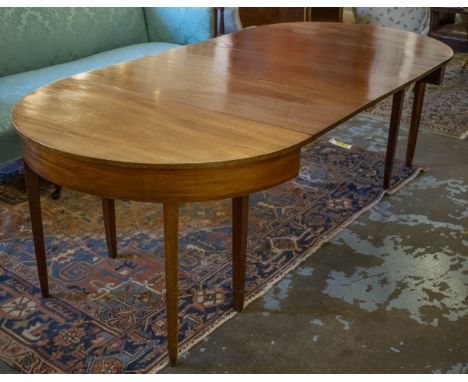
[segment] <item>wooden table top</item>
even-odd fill
[[[310,22],[271,25],[248,29],[206,41],[73,76],[47,85],[25,96],[13,109],[12,119],[19,133],[26,139],[68,156],[117,166],[155,168],[194,168],[246,163],[280,155],[307,143],[364,109],[441,66],[449,60],[454,52],[445,44],[430,38],[398,30],[347,24]]]

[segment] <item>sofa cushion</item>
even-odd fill
[[[0,163],[20,157],[21,153],[20,148],[20,141],[12,124],[10,119],[11,111],[16,102],[25,95],[34,90],[53,81],[60,79],[79,73],[110,65],[116,63],[133,59],[170,49],[178,47],[179,45],[167,43],[150,42],[132,45],[101,53],[88,57],[67,63],[27,72],[4,77],[0,78]]]
[[[145,8],[145,14],[148,32],[150,41],[163,41],[185,45],[202,41],[213,37],[214,25],[214,12],[212,8],[202,7],[193,8],[193,7],[178,8],[164,7],[153,7],[151,8]]]
[[[119,47],[148,41],[144,12],[142,8],[0,8],[0,77],[67,62]]]

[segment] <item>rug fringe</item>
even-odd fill
[[[422,172],[426,172],[430,170],[430,168],[417,168],[414,174],[411,175],[411,176],[395,185],[390,189],[384,192],[384,194],[392,195],[399,191],[402,188],[412,181]]]
[[[289,273],[293,271],[319,249],[324,244],[330,240],[362,215],[367,212],[380,202],[386,194],[392,195],[412,181],[422,172],[428,171],[423,168],[416,168],[415,172],[408,178],[396,184],[389,190],[383,190],[379,196],[371,203],[351,216],[348,220],[340,224],[333,230],[321,237],[315,245],[310,248],[298,259],[270,281],[263,286],[255,293],[247,297],[244,304],[244,308],[254,301],[261,297]],[[218,319],[208,328],[207,328],[186,343],[181,345],[179,352],[179,358],[200,342],[215,330],[239,313],[231,308],[231,309]],[[163,361],[148,372],[150,373],[156,373],[169,364],[167,355]]]
[[[185,354],[192,348],[199,343],[227,321],[234,317],[238,312],[232,309],[227,312],[208,328],[207,328],[202,332],[197,335],[185,344],[180,345],[179,354],[178,352],[179,360]],[[155,367],[148,372],[155,374],[169,364],[169,360],[166,354],[165,360]]]

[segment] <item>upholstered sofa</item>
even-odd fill
[[[376,26],[400,29],[417,33],[427,35],[429,31],[430,8],[426,7],[353,7],[352,11],[355,22],[361,24],[376,25]]]
[[[15,103],[26,94],[50,82],[86,71],[170,49],[176,48],[180,45],[194,43],[212,37],[214,12],[211,8],[0,8],[0,163],[21,157],[20,140],[11,122],[11,111]]]

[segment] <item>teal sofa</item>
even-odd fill
[[[213,22],[214,14],[212,8],[0,8],[0,164],[21,157],[20,141],[11,121],[11,111],[16,102],[26,94],[50,82],[86,71],[170,49],[211,38],[213,34]]]

